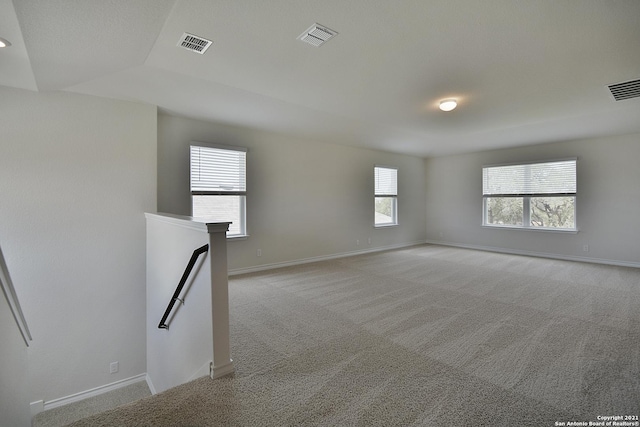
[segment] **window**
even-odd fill
[[[397,215],[397,169],[388,167],[374,166],[375,193],[375,226],[389,226],[398,224]]]
[[[576,230],[575,213],[575,205],[577,188],[576,177],[576,159],[535,163],[491,166],[483,167],[483,226],[511,227],[533,229]]]
[[[197,144],[193,143],[190,148],[190,182],[192,198],[192,216],[220,222],[232,222],[227,233],[227,237],[246,236],[246,149],[240,148]]]

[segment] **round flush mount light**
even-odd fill
[[[439,108],[443,111],[447,111],[445,112],[451,111],[456,108],[458,102],[454,99],[446,99],[441,101],[440,100]]]
[[[0,48],[2,48],[11,46],[11,43],[7,40],[0,37]]]

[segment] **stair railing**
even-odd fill
[[[201,247],[196,249],[193,253],[178,284],[174,293],[158,326],[159,329],[170,329],[166,322],[176,302],[179,301],[184,305],[184,295],[181,300],[179,297],[182,290],[196,263],[199,256],[208,252],[209,246],[210,245],[206,244]]]
[[[29,341],[33,340],[19,302],[19,301],[4,258],[1,248],[0,249],[0,287],[6,298],[8,304],[11,310],[16,323],[20,331],[26,345],[29,346]]]

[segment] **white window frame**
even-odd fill
[[[376,228],[398,226],[398,192],[397,188],[398,178],[398,168],[394,167],[379,165],[374,165],[374,225]],[[376,203],[378,198],[391,198],[391,221],[378,223],[376,220]],[[380,174],[384,170],[393,171],[393,176],[390,182],[379,180],[381,179]]]
[[[500,228],[551,232],[578,233],[577,222],[577,157],[568,158],[540,161],[529,162],[511,163],[487,165],[483,166],[483,183],[482,226],[490,228]],[[567,191],[545,192],[540,193],[532,191],[523,191],[515,193],[508,192],[500,194],[488,192],[485,183],[485,170],[487,169],[508,166],[523,166],[548,164],[562,162],[575,162],[573,189],[568,187]],[[573,197],[574,201],[573,206],[573,228],[547,227],[531,226],[531,198],[537,197]],[[523,199],[523,210],[522,225],[498,224],[487,223],[487,198],[505,198],[510,197]],[[525,181],[527,186],[533,181]]]
[[[246,198],[247,194],[246,187],[246,153],[249,151],[243,147],[232,146],[199,142],[191,142],[190,147],[189,161],[191,201],[191,212],[194,217],[194,196],[228,196],[239,197],[239,210],[238,215],[240,220],[238,225],[240,230],[237,233],[227,232],[227,239],[248,237],[246,219]],[[243,153],[244,165],[238,169],[237,173],[240,175],[236,184],[233,188],[225,188],[222,186],[213,186],[210,188],[205,188],[207,183],[198,183],[194,189],[194,170],[193,147],[208,149],[232,151],[232,152]],[[224,220],[216,219],[219,222]]]

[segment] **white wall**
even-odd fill
[[[195,141],[247,147],[249,151],[247,157],[247,224],[250,237],[245,240],[228,242],[230,271],[278,263],[420,242],[425,240],[424,208],[425,204],[424,161],[419,158],[302,139],[273,133],[182,118],[161,114],[158,118],[158,211],[190,216],[191,205],[189,187],[189,143]],[[373,194],[373,169],[375,164],[398,167],[399,191],[399,226],[383,229],[374,229]],[[262,250],[262,257],[256,257],[257,248]]]
[[[145,212],[156,209],[156,162],[157,112],[156,107],[67,93],[39,93],[0,87],[1,110],[0,119],[0,239],[16,290],[34,340],[28,350],[30,401],[57,399],[146,372],[145,325]],[[120,361],[120,373],[109,375],[109,364],[113,361]]]
[[[181,294],[184,304],[176,303],[168,320],[169,329],[159,329],[158,325],[168,305],[194,250],[210,242],[206,225],[177,220],[172,221],[156,215],[147,214],[147,373],[157,393],[184,383],[195,377],[209,374],[209,364],[213,359],[211,276],[210,251],[200,256]],[[198,371],[204,367],[203,373]]]
[[[640,228],[637,223],[640,216],[640,168],[637,163],[640,158],[640,134],[572,141],[435,158],[425,160],[427,197],[427,240],[436,242],[494,248],[511,251],[520,251],[572,258],[577,258],[634,265],[640,265]],[[554,233],[535,231],[482,228],[482,165],[563,158],[578,156],[577,171],[578,188],[576,217],[579,230],[577,234]],[[589,252],[583,251],[583,244],[589,244]]]

